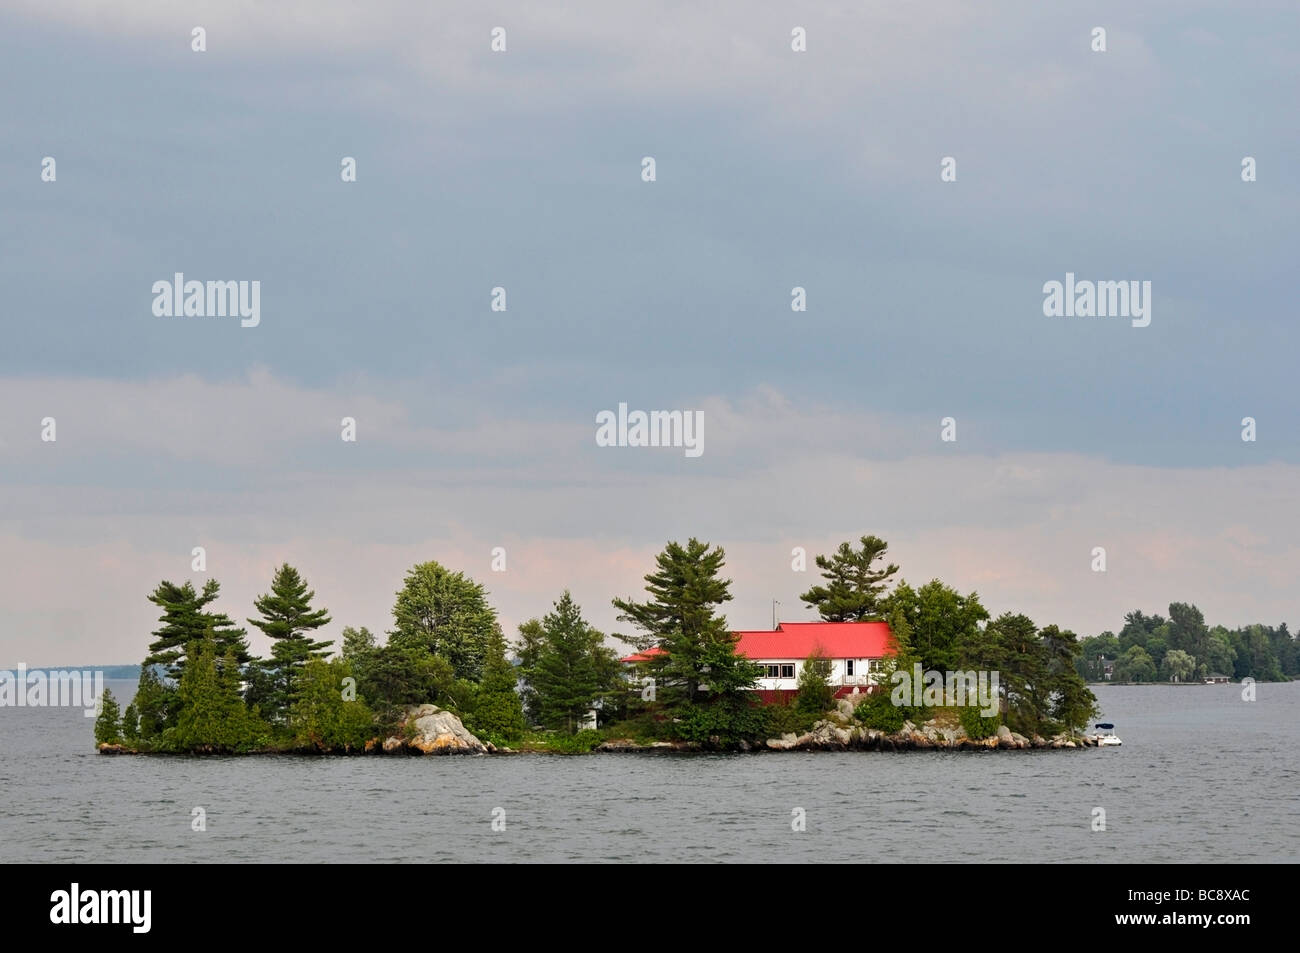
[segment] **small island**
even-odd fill
[[[297,569],[281,564],[247,621],[271,641],[269,658],[253,657],[244,628],[214,606],[221,585],[161,582],[147,598],[161,610],[132,702],[123,710],[107,690],[93,731],[101,754],[489,754],[669,751],[936,750],[1079,749],[1097,744],[1085,728],[1099,711],[1086,677],[1090,663],[1075,633],[1007,611],[992,619],[975,592],[964,595],[936,579],[917,587],[893,579],[900,567],[884,563],[888,544],[873,535],[815,558],[823,580],[800,596],[822,621],[776,624],[770,632],[734,632],[719,610],[731,598],[722,549],[696,540],[668,543],[645,578],[646,598],[611,600],[633,634],[611,634],[635,650],[620,657],[565,590],[546,615],[523,622],[513,645],[506,639],[482,584],[430,560],[409,569],[393,604],[393,626],[383,644],[366,628],[344,627],[340,652],[312,635],[331,620]]]

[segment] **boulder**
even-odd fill
[[[848,718],[852,718],[855,710],[855,705],[853,701],[848,698],[839,698],[836,703],[837,710],[842,715]]]
[[[487,746],[468,731],[457,716],[432,704],[409,707],[399,725],[400,735],[384,740],[384,752],[392,752],[403,748],[425,754],[481,754],[489,752]]]

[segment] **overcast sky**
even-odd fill
[[[767,627],[774,597],[785,619],[811,618],[796,596],[816,579],[790,570],[793,546],[817,553],[869,532],[885,537],[909,582],[940,578],[986,603],[1089,634],[1121,627],[1124,612],[1194,600],[1212,623],[1298,622],[1300,407],[1295,369],[1300,153],[1293,103],[1300,76],[1295,3],[872,3],[618,3],[102,2],[0,0],[0,664],[120,664],[141,658],[158,613],[144,598],[160,579],[221,579],[221,609],[242,620],[282,560],[300,568],[336,622],[385,631],[406,568],[432,558],[485,582],[508,634],[570,588],[598,628],[616,629],[610,598],[636,594],[664,542],[695,535],[727,549],[733,627]],[[596,446],[595,414],[618,407],[703,411],[704,451]],[[197,280],[261,281],[261,319],[154,316],[152,284],[178,272]],[[1045,317],[1043,284],[1082,279],[1151,281],[1151,325],[1114,317]],[[190,571],[192,547],[208,550],[208,574]],[[357,418],[357,442],[340,440],[342,417]],[[956,158],[956,182],[940,181],[942,157]],[[357,182],[341,181],[342,157],[356,158]],[[506,547],[507,571],[490,571],[494,546]],[[807,289],[807,312],[791,311],[793,287]],[[956,418],[956,442],[941,441],[941,418]],[[43,417],[57,419],[57,441],[41,441]],[[489,308],[495,286],[506,288],[508,311]],[[1091,571],[1095,546],[1106,547],[1107,572]],[[1242,182],[1243,157],[1256,159],[1257,182]],[[506,29],[506,52],[491,51],[492,28]],[[807,52],[791,50],[793,28],[806,29]],[[656,182],[641,180],[644,156],[656,159]],[[1240,439],[1245,416],[1256,418],[1257,440]],[[1093,52],[1093,28],[1106,28],[1106,52]],[[56,159],[56,181],[41,181],[44,157]],[[206,30],[206,52],[191,50],[193,28]]]

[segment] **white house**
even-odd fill
[[[758,680],[758,690],[765,701],[775,701],[796,692],[798,677],[808,656],[817,648],[831,661],[831,671],[828,681],[837,697],[867,690],[883,659],[892,653],[890,628],[885,622],[783,622],[774,630],[738,632],[737,652],[764,667],[764,675]],[[661,650],[651,649],[625,657],[622,661],[634,665],[648,660]]]

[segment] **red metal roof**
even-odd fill
[[[753,660],[798,660],[806,658],[818,645],[830,659],[860,658],[881,658],[889,654],[890,629],[886,622],[784,622],[776,630],[746,631],[734,633],[739,636],[738,652]],[[622,662],[631,663],[647,661],[663,649],[653,648],[622,658]]]
[[[740,638],[737,651],[753,660],[805,659],[818,645],[830,659],[860,658],[881,658],[888,654],[890,632],[888,624],[883,622],[816,622],[790,623],[779,624],[776,631],[751,631],[738,633]]]

